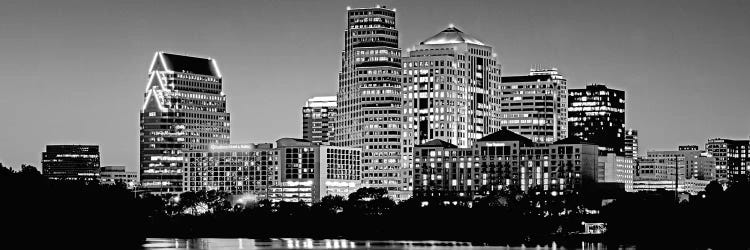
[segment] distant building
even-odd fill
[[[548,69],[532,69],[529,75],[517,76],[503,76],[501,81],[502,91],[500,109],[501,113],[500,126],[520,134],[538,143],[551,143],[568,137],[568,93],[566,80],[558,71],[556,67]]]
[[[126,171],[125,166],[105,166],[100,169],[100,175],[99,179],[101,184],[107,184],[112,185],[121,183],[125,185],[129,188],[133,188],[137,185],[138,181],[138,173],[133,171]]]
[[[414,197],[473,197],[486,195],[490,192],[509,187],[515,187],[521,190],[537,190],[557,193],[579,191],[598,182],[596,178],[598,150],[597,146],[570,139],[561,140],[553,144],[536,144],[527,138],[507,130],[502,130],[479,139],[472,148],[458,148],[457,146],[441,140],[435,140],[419,145],[415,148],[414,167]]]
[[[659,191],[657,190],[674,191],[675,189],[675,185],[674,180],[636,180],[633,184],[634,191],[638,192],[649,191]],[[686,180],[681,180],[678,184],[677,188],[679,192],[685,192],[689,193],[696,196],[699,192],[704,191],[706,186],[710,183],[710,181],[694,179],[688,179]]]
[[[99,179],[100,161],[99,145],[46,145],[46,151],[42,153],[42,174],[50,179],[57,180],[92,181]]]
[[[195,150],[206,150],[210,144],[228,144],[230,137],[230,117],[226,104],[227,98],[223,90],[223,79],[215,60],[210,58],[196,57],[163,52],[156,52],[153,58],[148,73],[149,78],[145,91],[140,116],[140,183],[143,190],[156,193],[179,193],[183,191],[184,153]]]
[[[584,89],[569,89],[568,110],[568,114],[569,124],[568,128],[570,137],[578,137],[585,141],[593,143],[600,147],[599,151],[600,155],[605,155],[609,153],[614,153],[621,156],[625,156],[625,92],[620,90],[611,89],[602,84],[590,84]]]
[[[709,152],[698,150],[697,146],[678,146],[680,150],[664,151],[648,151],[646,156],[640,158],[636,174],[635,183],[638,183],[640,191],[651,190],[654,185],[658,186],[668,182],[672,184],[671,190],[674,190],[675,181],[678,181],[678,185],[704,185],[696,188],[704,188],[715,176],[716,161]]]
[[[316,143],[326,145],[330,145],[330,142],[333,137],[334,127],[334,121],[337,111],[336,96],[321,96],[308,99],[305,105],[302,109],[303,123],[302,132],[303,130],[303,139]]]
[[[625,133],[625,146],[624,144],[625,149],[624,153],[625,157],[631,158],[632,159],[637,160],[639,156],[638,131],[631,129],[627,129]]]
[[[595,176],[597,183],[624,183],[625,191],[629,192],[633,192],[633,184],[635,167],[635,163],[632,158],[624,156],[618,156],[614,153],[610,153],[605,156],[598,156],[598,167]]]
[[[706,150],[716,158],[716,177],[719,181],[740,182],[748,181],[748,171],[750,171],[750,140],[734,140],[728,139],[717,138],[713,139],[709,139],[706,145]]]
[[[300,139],[284,138],[277,140],[275,148],[272,143],[256,144],[240,144],[212,145],[207,152],[189,152],[184,186],[187,191],[218,190],[238,194],[248,194],[275,202],[284,201],[293,202],[302,201],[307,203],[318,202],[327,195],[337,195],[345,197],[354,192],[361,186],[361,149],[323,145]]]

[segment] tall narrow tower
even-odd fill
[[[184,153],[195,150],[207,150],[210,144],[228,144],[230,136],[230,116],[226,109],[226,97],[222,90],[222,76],[214,59],[188,56],[162,52],[157,52],[152,60],[148,75],[149,79],[144,96],[144,101],[140,115],[140,182],[144,190],[156,193],[177,193],[183,191],[183,173],[187,171],[184,164]]]
[[[336,119],[333,144],[337,146],[356,147],[362,148],[363,184],[369,187],[387,188],[391,196],[397,199],[406,198],[408,194],[408,173],[403,172],[400,165],[401,105],[401,51],[398,46],[398,31],[396,27],[396,9],[388,9],[384,6],[377,6],[373,8],[347,8],[347,26],[345,31],[337,98],[338,113]]]

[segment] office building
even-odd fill
[[[632,159],[637,160],[639,156],[638,131],[633,129],[632,129],[627,129],[625,133],[625,137],[624,154],[627,157]]]
[[[672,183],[670,189],[674,190],[675,180],[678,185],[678,190],[682,190],[679,185],[686,185],[691,187],[697,185],[703,185],[702,188],[715,178],[716,161],[712,155],[708,152],[699,150],[697,146],[690,145],[688,146],[679,146],[677,150],[648,151],[644,157],[639,158],[639,164],[636,173],[635,182],[639,186],[636,191],[650,190],[666,183]],[[695,188],[685,188],[685,190],[692,190]]]
[[[113,185],[120,184],[124,185],[129,188],[134,188],[138,183],[138,173],[134,171],[126,171],[125,166],[105,166],[101,168],[100,167],[99,180],[101,184]]]
[[[320,96],[308,99],[305,105],[302,109],[302,117],[303,125],[302,129],[303,139],[308,140],[312,142],[326,145],[330,145],[334,130],[334,121],[337,111],[336,96]]]
[[[218,190],[235,194],[254,195],[260,199],[268,199],[274,202],[318,202],[327,195],[336,195],[345,197],[357,190],[361,184],[361,149],[323,145],[300,139],[284,138],[276,141],[276,145],[271,143],[211,145],[208,151],[187,153],[187,167],[184,185],[187,191]]]
[[[568,103],[567,81],[558,71],[556,67],[547,69],[537,68],[530,71],[529,75],[513,76],[502,76],[502,94],[500,98],[501,105],[500,110],[502,114],[500,122],[501,127],[518,133],[538,143],[551,143],[568,137],[568,111],[567,107]]]
[[[491,46],[453,26],[448,28],[414,46],[403,59],[404,72],[403,89],[403,111],[402,166],[406,169],[413,169],[413,145],[419,145],[438,138],[461,148],[469,148],[476,140],[498,130],[499,120],[499,89],[500,67],[497,63],[495,54]]]
[[[750,171],[750,140],[737,140],[718,138],[709,139],[706,145],[706,151],[716,158],[716,178],[722,182],[744,182],[748,181],[748,171]]]
[[[214,59],[181,55],[163,52],[156,52],[148,72],[148,80],[140,115],[140,184],[144,190],[156,193],[178,193],[183,191],[184,153],[195,150],[207,150],[210,144],[228,144],[230,136],[230,117],[226,105],[226,96],[223,90],[222,76]]]
[[[398,31],[396,27],[396,9],[388,9],[384,6],[377,6],[373,8],[347,8],[347,25],[344,34],[344,45],[337,97],[337,114],[332,145],[362,148],[363,184],[368,187],[384,188],[388,190],[390,196],[396,199],[405,199],[409,197],[409,172],[401,167],[401,105],[402,101],[401,74],[401,51],[398,46]]]
[[[611,152],[621,156],[625,156],[625,92],[623,91],[612,89],[600,84],[591,84],[582,89],[569,89],[568,110],[569,128],[569,136],[580,138],[586,142],[590,142],[599,146],[599,153],[604,156]]]
[[[42,174],[48,178],[54,180],[87,181],[93,181],[98,179],[100,167],[100,154],[98,145],[46,145],[46,151],[42,153]]]
[[[633,192],[633,184],[635,167],[635,163],[632,158],[624,156],[619,156],[613,153],[610,153],[605,156],[599,156],[598,159],[597,171],[595,173],[595,178],[598,183],[620,183],[624,184],[625,191],[629,192]]]
[[[471,148],[459,148],[455,145],[438,139],[419,145],[415,147],[414,197],[466,197],[470,198],[486,195],[490,192],[514,186],[523,191],[532,190],[544,191],[556,194],[567,192],[581,191],[585,187],[598,183],[596,178],[598,151],[597,145],[566,139],[550,144],[535,144],[528,138],[507,130],[502,130],[479,139]]]

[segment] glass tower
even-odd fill
[[[226,108],[226,97],[222,90],[222,76],[214,59],[197,57],[161,52],[157,52],[152,60],[148,74],[149,78],[140,115],[140,180],[143,190],[158,193],[178,193],[183,191],[183,174],[185,170],[185,153],[196,150],[207,150],[210,144],[228,144],[230,136],[230,116]]]
[[[408,198],[408,172],[403,171],[400,164],[401,140],[401,51],[398,46],[398,31],[396,27],[396,9],[388,9],[384,6],[377,6],[373,8],[348,8],[346,29],[344,33],[344,48],[342,52],[337,99],[338,113],[336,118],[333,145],[362,148],[363,184],[368,187],[386,188],[394,199]]]
[[[625,156],[625,92],[620,90],[611,89],[602,84],[590,84],[584,89],[570,89],[568,103],[569,133],[569,137],[576,137],[599,146],[599,152],[603,157],[609,153],[614,153],[620,156]]]

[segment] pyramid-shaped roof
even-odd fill
[[[435,139],[425,143],[414,146],[417,147],[433,147],[452,148],[457,148],[457,146],[445,141],[439,139]]]
[[[522,145],[534,145],[533,141],[523,136],[506,129],[501,130],[481,138],[477,141],[482,142],[505,141],[518,141]]]
[[[420,44],[425,45],[442,44],[446,44],[467,43],[479,45],[487,45],[475,37],[465,33],[457,28],[450,25],[449,27],[437,34],[421,42]]]

